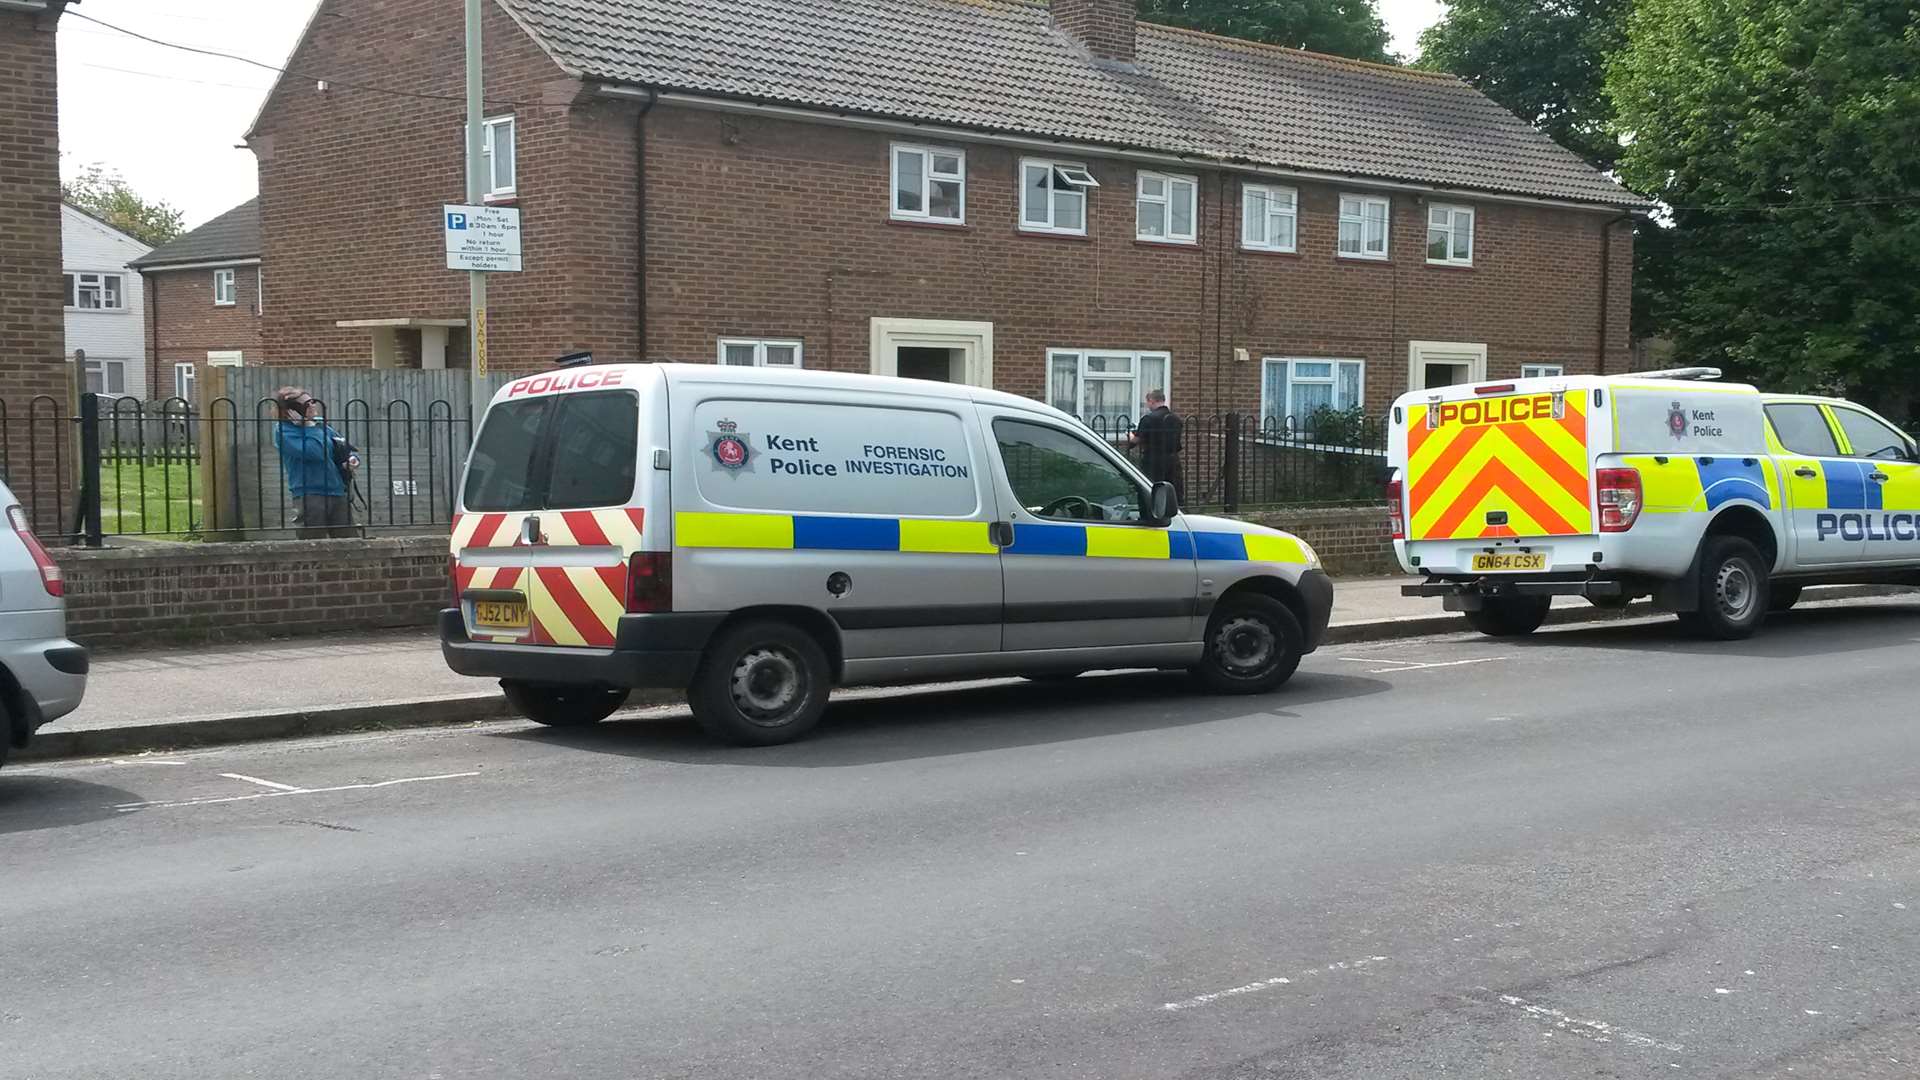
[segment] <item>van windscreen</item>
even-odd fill
[[[606,391],[513,401],[494,406],[487,414],[468,469],[463,503],[469,512],[586,508],[622,505],[630,500],[635,486],[638,418],[637,398],[627,391]]]

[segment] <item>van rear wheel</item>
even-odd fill
[[[545,726],[558,727],[588,726],[602,721],[623,706],[632,692],[628,688],[528,683],[517,680],[502,680],[501,687],[510,705],[528,718]]]
[[[1272,691],[1290,679],[1302,659],[1304,636],[1298,620],[1283,603],[1264,595],[1250,592],[1227,597],[1216,606],[1206,627],[1202,660],[1190,670],[1205,688],[1215,693],[1250,694]]]
[[[1752,543],[1734,536],[1716,536],[1709,539],[1703,550],[1699,565],[1699,609],[1680,615],[1683,627],[1700,636],[1723,640],[1737,640],[1749,637],[1758,629],[1770,606],[1770,584],[1768,570],[1759,551]]]
[[[724,632],[709,645],[687,694],[696,721],[713,737],[742,746],[776,745],[800,738],[816,726],[825,708],[832,674],[824,650],[813,637],[790,623],[769,620],[745,623]]]
[[[1519,637],[1531,634],[1544,623],[1551,606],[1551,598],[1547,596],[1495,596],[1486,598],[1481,609],[1463,613],[1471,628],[1485,635],[1495,637]]]

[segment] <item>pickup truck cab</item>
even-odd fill
[[[1920,583],[1920,450],[1914,439],[1864,406],[1836,399],[1763,393],[1751,386],[1718,383],[1715,369],[1681,369],[1636,375],[1561,377],[1418,391],[1400,397],[1390,413],[1389,496],[1396,553],[1405,569],[1425,579],[1403,589],[1409,595],[1438,596],[1484,634],[1503,636],[1530,633],[1543,622],[1553,595],[1577,595],[1601,606],[1618,606],[1645,595],[1705,636],[1732,639],[1753,634],[1768,612],[1790,608],[1807,584]]]

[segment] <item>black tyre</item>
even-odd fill
[[[1298,620],[1283,603],[1258,593],[1245,593],[1226,597],[1212,612],[1205,632],[1203,660],[1190,671],[1207,690],[1218,693],[1248,694],[1269,692],[1285,683],[1297,669],[1303,654],[1304,636]]]
[[[5,700],[4,695],[0,695],[0,766],[4,766],[9,755],[12,742],[15,736],[13,716]]]
[[[600,722],[619,709],[628,699],[631,691],[625,688],[528,683],[516,680],[502,680],[501,687],[510,704],[529,719],[546,726],[559,727],[587,726]]]
[[[696,721],[714,738],[740,745],[763,746],[784,743],[802,737],[818,724],[831,687],[831,672],[825,651],[813,637],[792,624],[779,621],[743,623],[724,632],[710,643],[687,694]]]
[[[1751,636],[1759,627],[1769,609],[1770,599],[1769,572],[1758,550],[1747,540],[1729,536],[1710,537],[1703,549],[1699,569],[1699,609],[1681,615],[1682,622],[1690,631],[1704,637],[1725,640],[1738,640]]]
[[[1551,598],[1547,596],[1529,597],[1525,596],[1509,597],[1487,597],[1481,610],[1464,612],[1466,620],[1474,630],[1491,637],[1516,637],[1530,635],[1544,623],[1551,605]]]
[[[1772,613],[1786,612],[1796,605],[1802,594],[1802,586],[1795,584],[1772,584],[1770,590],[1768,611]]]

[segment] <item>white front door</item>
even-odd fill
[[[1415,390],[1482,382],[1487,378],[1487,346],[1482,343],[1411,341],[1409,345],[1409,389]]]

